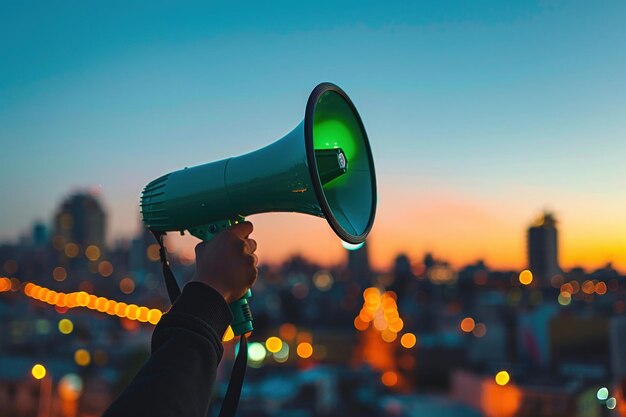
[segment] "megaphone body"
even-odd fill
[[[187,230],[193,235],[203,240],[209,240],[219,232],[253,214],[272,212],[298,212],[326,218],[330,226],[342,240],[354,244],[364,242],[374,222],[376,203],[376,184],[373,160],[366,132],[355,107],[342,89],[328,82],[317,86],[309,97],[304,120],[288,134],[274,143],[250,153],[172,172],[154,180],[144,188],[141,199],[142,219],[150,230],[162,232]],[[252,330],[252,323],[246,300],[250,293],[241,300],[230,305],[234,317],[232,325],[235,334],[241,334]]]

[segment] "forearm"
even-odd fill
[[[206,417],[210,396],[215,381],[216,371],[223,352],[221,338],[231,319],[230,312],[226,303],[216,291],[200,283],[191,283],[186,286],[182,294],[170,311],[162,319],[155,329],[152,340],[152,355],[131,383],[105,413],[103,417],[148,416],[152,417],[167,416]]]

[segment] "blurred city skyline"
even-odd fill
[[[130,238],[139,230],[138,198],[144,184],[166,172],[251,151],[281,137],[300,121],[309,92],[320,81],[336,82],[354,99],[370,136],[377,170],[379,197],[377,219],[369,242],[374,266],[386,269],[400,251],[414,258],[430,251],[458,266],[483,259],[494,268],[523,268],[526,262],[524,230],[543,209],[553,210],[561,225],[560,258],[562,267],[598,268],[609,262],[626,271],[625,161],[626,57],[622,49],[626,33],[624,2],[606,2],[599,6],[583,2],[521,2],[385,4],[384,8],[360,3],[317,3],[315,8],[279,3],[257,7],[188,3],[188,7],[141,3],[125,7],[123,14],[107,5],[79,6],[69,3],[32,7],[17,3],[0,5],[0,52],[9,58],[0,70],[0,187],[5,197],[0,222],[0,241],[15,239],[37,219],[47,222],[55,206],[73,189],[91,187],[100,190],[110,219],[110,236]],[[285,214],[253,215],[261,260],[276,263],[296,252],[323,264],[338,263],[344,251],[324,220]]]
[[[610,260],[596,267],[589,267],[581,264],[563,265],[561,249],[561,229],[558,217],[551,210],[545,210],[536,214],[532,222],[526,224],[523,231],[524,261],[520,267],[501,266],[497,263],[485,263],[486,257],[478,257],[463,263],[451,262],[445,253],[436,253],[427,249],[420,253],[412,253],[403,250],[393,254],[388,264],[377,264],[373,261],[371,239],[368,239],[368,264],[380,271],[387,271],[396,266],[399,258],[407,257],[414,267],[419,269],[423,259],[434,259],[455,269],[467,268],[476,265],[482,265],[495,270],[510,271],[521,271],[527,269],[548,277],[560,274],[568,270],[574,271],[581,268],[589,272],[611,270],[618,271]],[[130,237],[111,235],[109,214],[106,209],[104,197],[98,189],[78,189],[66,195],[57,207],[48,215],[49,221],[35,220],[31,223],[30,228],[21,232],[16,240],[0,241],[0,245],[17,245],[24,248],[42,245],[44,241],[53,240],[62,228],[78,227],[78,236],[65,238],[69,241],[84,239],[83,233],[88,233],[90,242],[96,242],[97,247],[117,249],[128,248],[137,237],[149,234],[140,220],[136,229]],[[260,263],[275,266],[301,257],[325,267],[333,268],[346,263],[346,253],[358,249],[363,245],[351,245],[341,241],[328,227],[324,226],[328,230],[327,237],[326,257],[315,256],[315,252],[303,251],[288,245],[292,251],[285,251],[283,257],[262,257]],[[169,251],[188,264],[192,263],[195,257],[194,247],[198,240],[187,231],[181,233],[172,231],[167,233],[166,245]],[[294,221],[294,231],[298,228],[297,223],[306,223],[306,218],[313,227],[317,221],[326,224],[325,219],[296,213],[268,213],[261,215],[256,215],[251,218],[287,215],[299,215]],[[74,210],[84,211],[83,205],[97,207],[96,217],[90,220],[84,218],[85,214],[76,214]],[[73,223],[76,215],[82,226]],[[64,216],[69,216],[69,219],[62,220]],[[258,232],[254,232],[256,240]]]
[[[559,229],[555,216],[546,212],[526,229],[528,268],[521,271],[495,270],[480,261],[457,269],[436,254],[426,254],[418,259],[398,254],[391,269],[382,271],[371,268],[369,245],[344,251],[344,261],[328,268],[297,256],[275,265],[261,264],[253,298],[255,328],[248,349],[247,391],[240,405],[242,415],[272,415],[277,405],[298,415],[411,416],[417,406],[427,415],[507,417],[626,415],[622,396],[626,385],[623,331],[626,324],[625,277],[609,266],[593,271],[560,268],[558,252]],[[169,305],[162,279],[158,245],[146,229],[129,241],[106,245],[107,216],[99,199],[85,192],[68,195],[54,212],[52,225],[37,224],[18,244],[0,244],[0,264],[6,276],[0,276],[0,350],[0,413],[28,417],[49,408],[53,416],[78,417],[100,415],[145,358],[151,326],[158,323]],[[194,273],[193,259],[170,252],[169,259],[179,283],[189,282]],[[224,334],[226,370],[234,356],[235,335],[228,331]],[[220,384],[226,385],[226,374],[218,372]],[[274,390],[275,386],[291,387],[287,390]],[[212,407],[219,407],[219,395]]]

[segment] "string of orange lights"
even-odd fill
[[[28,282],[23,284],[16,278],[10,278],[2,277],[0,280],[0,292],[3,292],[22,288],[24,295],[28,297],[62,309],[85,308],[110,315],[155,325],[159,322],[163,314],[161,310],[144,306],[139,306],[97,296],[83,291],[67,293],[57,291]]]
[[[67,293],[55,291],[29,282],[23,283],[17,278],[0,277],[0,293],[11,291],[15,292],[22,289],[23,294],[29,298],[48,304],[55,307],[57,311],[61,313],[64,309],[85,308],[99,313],[103,313],[125,319],[156,325],[161,319],[163,312],[159,309],[121,302],[92,294],[82,291]],[[234,337],[234,333],[229,325],[222,341],[231,341]]]

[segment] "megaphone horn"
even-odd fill
[[[373,159],[366,131],[355,107],[345,92],[333,83],[321,83],[313,90],[308,100],[304,120],[289,133],[272,144],[247,154],[172,172],[149,183],[144,189],[141,199],[143,221],[149,229],[160,232],[188,230],[192,234],[206,242],[222,230],[252,214],[271,212],[299,212],[325,218],[338,236],[347,243],[358,244],[365,240],[373,224],[376,206],[376,185]],[[241,302],[247,304],[244,298],[239,304],[230,304],[235,318],[231,325],[235,334],[241,334],[252,330],[252,321],[247,319],[249,311],[241,312]]]

